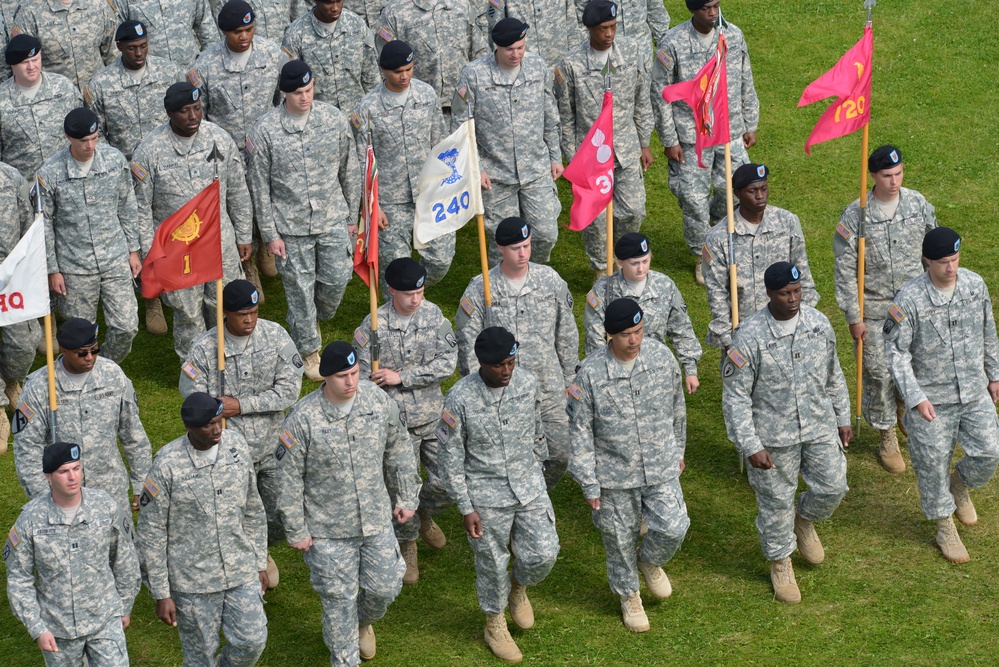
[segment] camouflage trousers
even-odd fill
[[[626,167],[617,164],[614,173],[613,221],[613,236],[615,243],[626,233],[639,231],[646,215],[646,195],[643,172],[639,161]],[[582,233],[585,250],[592,270],[605,270],[607,261],[606,212],[602,212]]]
[[[415,203],[406,204],[387,204],[382,207],[388,221],[388,228],[379,231],[379,265],[382,293],[387,299],[388,292],[384,277],[384,272],[390,262],[401,257],[411,257],[413,250],[413,227],[415,216]],[[455,233],[450,233],[433,240],[424,249],[419,249],[420,263],[427,272],[426,287],[439,283],[448,272],[455,252]]]
[[[193,341],[206,331],[206,322],[215,327],[216,321],[216,288],[215,281],[210,281],[202,285],[164,293],[160,297],[162,302],[173,310],[174,349],[182,364],[186,360],[188,352]],[[236,279],[242,279],[244,275],[237,256],[223,253],[223,286]]]
[[[546,487],[549,491],[554,488],[564,475],[568,466],[569,450],[569,429],[568,416],[566,410],[566,399],[564,393],[560,392],[556,395],[543,397],[541,408],[546,442],[548,449],[548,459],[543,464]]]
[[[435,433],[436,421],[424,425],[408,429],[414,443],[414,453],[418,470],[421,462],[426,472],[426,477],[419,494],[419,512],[434,516],[440,514],[454,504],[447,493],[439,473],[438,440]],[[407,523],[399,524],[393,517],[393,525],[396,537],[400,543],[417,540],[421,523],[418,512]]]
[[[359,664],[358,623],[370,624],[381,619],[401,590],[405,565],[396,539],[391,529],[387,528],[377,535],[340,539],[314,539],[313,545],[305,554],[304,559],[311,572],[310,583],[321,598],[323,635],[334,667],[354,667]]]
[[[550,175],[526,184],[501,184],[494,181],[490,190],[482,189],[483,209],[490,267],[499,264],[501,257],[495,242],[495,231],[501,221],[508,217],[522,217],[531,227],[532,249],[532,261],[539,263],[548,263],[551,252],[558,240],[558,217],[561,211],[561,206],[556,187]]]
[[[478,601],[483,612],[487,614],[501,614],[507,606],[511,586],[507,569],[512,550],[514,561],[512,569],[517,581],[526,586],[536,585],[545,579],[553,567],[560,549],[553,508],[547,493],[542,493],[528,504],[505,507],[477,507],[483,534],[478,540],[468,537],[474,556]]]
[[[965,454],[956,465],[957,472],[966,486],[976,488],[984,486],[995,474],[999,460],[999,430],[995,408],[984,390],[978,399],[965,404],[935,404],[936,419],[927,423],[915,409],[908,410],[903,420],[908,432],[910,457],[916,474],[921,507],[926,517],[931,520],[949,517],[955,512],[955,504],[949,486],[950,465],[955,449],[955,444],[959,442]]]
[[[684,159],[683,163],[669,161],[668,185],[671,191],[677,198],[683,218],[684,239],[693,254],[700,255],[709,226],[726,217],[726,192],[724,146],[707,147],[703,151],[703,162],[707,168],[699,168],[694,144],[681,144]],[[740,166],[749,162],[749,156],[742,142],[736,138],[731,145],[733,172]]]
[[[882,430],[894,428],[896,422],[895,387],[887,368],[884,352],[883,325],[884,319],[865,319],[866,333],[863,350],[863,365],[862,374],[863,388],[861,405],[863,417],[873,429]]]
[[[756,524],[763,553],[769,561],[781,560],[791,555],[797,547],[796,538],[793,531],[795,512],[807,521],[822,521],[828,519],[839,505],[848,490],[846,475],[846,459],[835,432],[827,439],[784,447],[766,447],[774,465],[773,469],[763,470],[748,466],[748,479],[756,495],[758,510]],[[809,488],[799,496],[796,510],[795,501],[799,474]]]
[[[36,348],[42,336],[42,328],[36,319],[8,325],[0,328],[0,337],[2,341],[0,345],[0,406],[6,405],[8,401],[3,393],[6,387],[6,382],[23,382],[30,369],[36,354]]]
[[[56,638],[58,653],[42,652],[46,667],[78,667],[86,662],[90,667],[129,667],[129,659],[120,617],[112,616],[101,628],[91,635],[74,639]]]
[[[276,457],[272,453],[265,456],[254,464],[257,488],[267,516],[268,534],[268,544],[274,544],[285,540],[285,534],[277,513],[277,500],[281,484],[281,475]]]
[[[661,484],[631,489],[601,489],[600,509],[592,512],[593,522],[600,532],[605,550],[608,579],[613,592],[619,595],[630,595],[640,590],[636,556],[642,519],[645,519],[649,531],[642,542],[640,556],[644,563],[661,566],[670,560],[681,546],[690,525],[679,477]]]
[[[263,608],[264,600],[259,582],[255,578],[252,582],[223,591],[211,593],[174,593],[172,597],[176,606],[178,627],[185,667],[251,667],[256,663],[266,646],[267,634],[267,619]],[[221,660],[217,662],[220,643],[219,634],[220,629],[225,637],[226,644],[221,653]]]
[[[95,323],[97,318],[98,304],[103,302],[104,318],[106,326],[102,347],[102,355],[119,364],[131,351],[132,342],[138,331],[138,308],[132,276],[127,261],[123,261],[121,266],[100,274],[88,275],[63,274],[67,295],[56,297],[56,310],[62,318],[80,317]]]
[[[287,236],[282,238],[285,244],[287,258],[276,257],[276,265],[284,284],[288,310],[287,317],[291,337],[303,357],[321,349],[322,343],[317,327],[317,320],[327,321],[336,314],[353,270],[352,249],[344,226],[338,222],[336,229],[331,233],[323,235]]]

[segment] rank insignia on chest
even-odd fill
[[[197,368],[193,366],[190,362],[185,362],[182,368],[183,372],[192,380],[196,379],[200,373]]]
[[[132,174],[140,181],[143,181],[147,176],[147,171],[137,162],[132,164],[131,169]]]
[[[665,49],[660,49],[657,53],[657,59],[663,67],[668,70],[672,67],[673,63],[673,59],[669,55]]]
[[[905,313],[895,304],[893,303],[888,310],[889,315],[893,318],[895,322],[900,324],[906,317]]]
[[[710,263],[713,257],[708,248],[706,244],[702,248],[702,257],[705,263]]]
[[[849,229],[843,224],[839,223],[836,227],[836,233],[846,241],[849,241],[852,235]]]
[[[582,391],[578,385],[574,383],[570,387],[568,391],[569,395],[575,399],[580,400],[582,395]]]
[[[474,306],[467,297],[463,297],[460,302],[460,306],[465,313],[470,316],[474,312],[475,308]]]
[[[444,421],[449,427],[454,428],[456,427],[456,420],[452,414],[448,410],[444,410],[441,416],[442,421]]]
[[[360,347],[365,347],[369,339],[362,330],[358,329],[355,333],[354,338]]]
[[[590,307],[595,309],[600,304],[600,300],[597,297],[595,293],[591,289],[588,293],[586,297],[586,302]]]
[[[285,448],[289,450],[293,448],[296,443],[296,439],[292,435],[289,430],[284,430],[280,436],[280,440],[283,444]]]
[[[554,74],[555,81],[560,86],[564,84],[566,80],[566,78],[560,67],[556,67]]]
[[[728,358],[740,369],[746,364],[746,360],[736,348],[732,348],[728,354]]]

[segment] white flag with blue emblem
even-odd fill
[[[418,249],[425,248],[432,240],[459,229],[475,215],[483,213],[479,167],[473,119],[468,119],[452,134],[433,147],[426,160],[420,175],[414,227],[414,247]]]
[[[21,238],[0,266],[0,327],[44,316],[50,312],[44,224],[42,214],[38,213],[25,235]]]

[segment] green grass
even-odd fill
[[[617,602],[606,583],[603,550],[578,488],[567,478],[552,493],[563,550],[549,579],[530,591],[538,620],[535,630],[514,633],[528,664],[545,665],[959,665],[988,665],[997,649],[995,600],[999,592],[999,504],[994,483],[973,494],[983,521],[976,528],[960,529],[974,560],[963,567],[947,564],[932,546],[933,528],[920,513],[914,475],[887,476],[876,462],[876,435],[865,426],[848,453],[850,492],[833,518],[819,527],[828,560],[817,568],[795,561],[804,602],[793,608],[774,603],[753,523],[756,503],[726,439],[721,413],[717,350],[705,347],[699,392],[689,399],[688,469],[682,478],[692,525],[684,546],[666,569],[676,590],[667,602],[646,601],[653,631],[631,636],[621,625]],[[965,235],[963,263],[995,286],[999,275],[995,262],[999,142],[996,138],[996,6],[991,0],[881,0],[875,11],[875,54],[871,148],[890,141],[905,151],[906,185],[921,191],[936,207],[940,221]],[[795,108],[801,90],[862,36],[861,1],[801,0],[725,0],[726,16],[746,32],[762,107],[758,146],[750,153],[771,168],[771,203],[794,211],[802,220],[823,309],[837,329],[844,372],[851,379],[856,371],[844,321],[833,299],[831,238],[842,207],[858,196],[860,137],[856,135],[816,146],[810,158],[803,153],[804,140],[826,105]],[[439,518],[450,543],[439,554],[420,546],[421,581],[404,590],[377,628],[379,665],[496,665],[481,638],[483,620],[475,599],[473,562],[456,510]],[[271,635],[261,665],[327,665],[321,634],[319,604],[299,555],[282,545],[274,553],[283,573],[281,587],[266,596]],[[648,173],[649,214],[643,229],[654,241],[654,267],[673,276],[687,300],[695,328],[703,339],[709,318],[705,294],[692,280],[693,261],[683,242],[678,208],[666,185],[665,160],[655,142],[656,161]],[[142,332],[123,367],[136,384],[146,428],[156,448],[181,434],[176,362],[169,339],[154,339]],[[127,634],[133,665],[179,665],[182,659],[175,631],[156,620],[151,599],[142,592]],[[428,290],[428,297],[452,315],[462,292],[479,267],[473,227],[459,234],[459,254],[445,283]],[[592,281],[579,236],[563,231],[552,262],[570,284],[581,317],[583,298]],[[11,664],[41,664],[36,648],[3,600],[0,615],[0,650]],[[325,327],[324,340],[348,339],[368,308],[363,284],[355,280],[334,323]],[[0,459],[0,525],[12,524],[24,499],[9,455]],[[263,316],[282,322],[285,309],[279,280],[268,281]],[[667,0],[675,25],[689,15],[680,0]],[[568,189],[563,182],[563,223],[567,222]]]

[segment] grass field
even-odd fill
[[[827,551],[826,563],[815,568],[794,560],[804,602],[793,608],[774,602],[753,522],[756,504],[726,437],[721,415],[717,349],[706,348],[701,364],[701,390],[688,400],[687,470],[682,478],[692,525],[683,548],[666,568],[676,592],[664,602],[645,601],[653,630],[632,636],[621,625],[617,599],[607,587],[602,547],[578,487],[566,477],[552,493],[563,551],[549,579],[530,592],[538,620],[534,630],[513,632],[530,665],[992,665],[998,647],[996,600],[999,595],[999,500],[994,482],[973,495],[982,519],[977,527],[960,529],[973,561],[960,567],[945,563],[932,544],[934,528],[920,513],[913,472],[891,477],[878,467],[876,434],[864,426],[848,452],[850,493],[832,519],[818,527]],[[920,190],[936,207],[939,220],[965,236],[961,262],[997,287],[999,274],[995,261],[999,142],[996,137],[997,7],[993,0],[882,0],[876,8],[871,148],[890,141],[905,152],[906,186]],[[724,0],[725,15],[746,34],[762,109],[758,144],[750,156],[770,167],[771,203],[797,212],[802,221],[823,310],[836,327],[843,370],[850,379],[856,370],[846,328],[833,296],[831,238],[841,210],[858,195],[860,135],[816,146],[810,158],[801,149],[824,104],[796,110],[799,93],[860,37],[864,17],[860,0]],[[450,542],[441,553],[420,546],[421,581],[405,589],[377,627],[379,665],[499,665],[484,645],[471,556],[455,509],[438,518]],[[320,606],[300,556],[282,544],[273,551],[282,571],[281,586],[267,595],[270,637],[261,664],[277,666],[329,664],[320,629]],[[669,273],[680,286],[699,336],[703,339],[709,317],[704,290],[692,281],[693,260],[683,243],[678,206],[666,186],[666,160],[654,138],[656,161],[648,173],[649,214],[643,229],[653,240],[654,268]],[[155,449],[180,434],[178,368],[169,338],[152,338],[142,331],[124,368],[136,385],[145,425]],[[153,602],[144,590],[137,600],[128,639],[132,665],[179,665],[182,659],[176,632],[156,620]],[[426,293],[450,315],[479,264],[473,227],[459,234],[459,254],[446,281]],[[564,230],[552,262],[570,284],[581,318],[583,297],[592,284],[579,237]],[[0,612],[0,653],[10,665],[42,664],[35,644],[12,615],[5,597]],[[363,284],[354,279],[335,322],[324,326],[324,340],[348,339],[368,308]],[[12,525],[24,500],[9,454],[0,460],[0,526]],[[262,316],[283,322],[285,308],[280,281],[270,280]],[[666,0],[675,25],[689,16],[681,1]],[[565,224],[569,189],[562,183]]]

